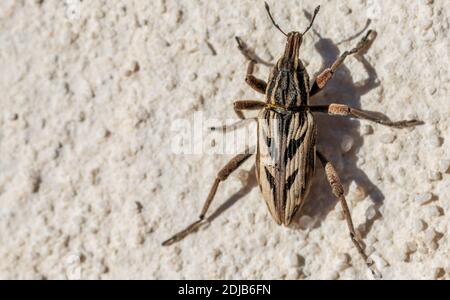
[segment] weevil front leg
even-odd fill
[[[244,162],[251,156],[253,151],[251,149],[248,153],[242,154],[237,155],[228,162],[217,174],[216,178],[200,213],[199,219],[190,225],[185,229],[177,233],[167,240],[162,243],[163,246],[168,246],[178,241],[179,241],[192,232],[194,232],[204,222],[205,216],[213,200],[220,182],[225,181],[231,173],[237,169]]]
[[[314,95],[321,91],[326,85],[329,80],[333,77],[333,75],[338,68],[345,60],[349,55],[355,54],[362,50],[369,44],[371,40],[369,38],[373,31],[369,30],[368,32],[361,40],[357,45],[357,46],[349,51],[345,51],[332,65],[330,68],[327,68],[318,75],[315,80],[310,90],[310,96]]]
[[[256,118],[246,118],[241,120],[240,120],[232,124],[230,124],[214,127],[212,127],[208,128],[212,131],[230,132],[242,127],[247,123],[251,121],[255,121],[258,119]]]
[[[328,113],[330,115],[348,116],[360,119],[368,120],[382,125],[398,128],[403,128],[415,126],[424,124],[423,122],[415,119],[411,120],[393,121],[377,116],[373,113],[350,107],[344,104],[338,104],[334,103],[327,105],[309,106],[310,110],[314,112]]]
[[[363,244],[358,236],[355,231],[351,215],[344,194],[344,190],[339,177],[333,165],[318,151],[316,151],[316,154],[324,168],[327,179],[331,187],[333,193],[335,197],[339,199],[345,216],[350,233],[350,237],[353,243],[357,249],[367,266],[375,277],[381,277],[381,275],[374,265],[374,263],[367,255],[364,250]]]
[[[263,80],[257,78],[253,75],[254,71],[254,67],[257,62],[256,61],[249,53],[248,49],[244,46],[244,44],[239,37],[235,37],[236,40],[238,44],[238,48],[245,57],[249,60],[247,68],[246,77],[245,79],[246,83],[256,91],[262,94],[265,94],[267,83]]]
[[[245,119],[245,116],[243,115],[243,111],[248,110],[260,110],[265,107],[266,107],[267,104],[265,102],[252,100],[242,100],[234,102],[233,107],[234,105],[234,110],[237,115],[240,119]]]
[[[239,127],[249,120],[255,120],[255,118],[247,119],[245,117],[243,113],[243,111],[248,110],[259,110],[265,107],[266,103],[261,101],[251,100],[239,100],[235,102],[234,103],[234,110],[236,114],[241,120],[233,124],[229,125],[225,125],[218,127],[211,127],[210,129],[214,131],[217,130],[225,131],[229,130],[233,130]]]

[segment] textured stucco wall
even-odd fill
[[[49,0],[31,1],[1,0],[0,9],[0,278],[224,278],[228,279],[333,278],[371,278],[349,238],[345,220],[319,168],[303,216],[299,215],[291,229],[280,227],[270,217],[255,182],[251,160],[221,185],[210,213],[216,212],[210,225],[168,249],[159,246],[162,241],[197,217],[216,172],[232,156],[213,154],[178,155],[172,152],[172,124],[179,119],[193,120],[201,111],[204,119],[217,118],[217,125],[234,116],[231,103],[237,99],[263,99],[244,83],[245,60],[236,48],[234,36],[238,35],[264,59],[273,62],[282,52],[284,37],[271,26],[262,1],[140,1],[65,1]],[[312,101],[319,103],[338,102],[384,113],[395,120],[417,117],[427,124],[413,129],[398,130],[339,117],[317,116],[319,131],[318,147],[333,161],[342,177],[353,218],[384,278],[450,278],[450,222],[449,125],[450,115],[449,92],[449,8],[447,0],[410,1],[384,0],[324,1],[313,29],[305,38],[301,54],[312,76],[357,42],[359,37],[346,41],[364,29],[368,18],[379,35],[363,58],[350,57],[323,93]],[[308,22],[303,10],[312,11],[318,1],[270,1],[275,18],[285,30],[303,30]],[[270,68],[258,66],[257,75],[266,79]]]

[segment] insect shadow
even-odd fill
[[[363,238],[367,235],[376,220],[381,217],[378,211],[384,200],[384,195],[368,177],[357,165],[358,159],[357,154],[364,142],[359,132],[360,122],[349,118],[315,114],[315,118],[318,127],[317,148],[324,153],[336,167],[345,188],[354,180],[358,186],[362,187],[373,202],[377,213],[375,217],[358,226],[358,230]],[[379,86],[379,82],[375,69],[362,55],[355,55],[352,59],[357,59],[363,65],[368,77],[360,82],[354,82],[351,71],[344,64],[338,70],[323,92],[309,100],[311,104],[328,104],[333,102],[346,104],[356,108],[361,108],[361,96]],[[308,228],[317,228],[338,203],[331,190],[319,160],[316,164],[316,171],[310,191],[303,208],[294,218],[290,228],[301,228],[300,222],[301,216],[308,215],[313,219],[313,223]],[[312,75],[316,75],[325,68],[330,66],[338,57],[343,49],[338,48],[339,43],[335,43],[330,39],[324,38],[315,32],[319,39],[315,44],[315,48],[322,58],[322,67],[318,70],[309,70]],[[255,171],[255,165],[250,171],[249,182],[217,208],[207,219],[210,222],[214,220],[257,186]],[[342,136],[350,136],[354,142],[351,151],[343,154],[341,150]],[[253,52],[255,59],[260,63],[269,67],[274,65],[261,59]],[[362,34],[364,29],[357,34],[343,41],[348,42]]]
[[[254,164],[249,172],[251,174],[250,175],[247,182],[246,183],[241,189],[229,198],[214,211],[207,219],[208,222],[212,222],[215,219],[225,211],[231,207],[238,201],[250,192],[251,192],[251,190],[257,186],[257,184],[255,172],[256,168]]]
[[[358,159],[357,154],[365,141],[360,134],[360,127],[365,121],[360,122],[351,118],[316,114],[315,118],[318,128],[317,147],[335,166],[345,189],[353,181],[364,190],[366,195],[373,201],[376,215],[357,227],[363,239],[367,234],[376,220],[381,217],[379,210],[385,198],[381,191],[357,165]],[[341,103],[357,108],[361,108],[361,97],[380,85],[376,71],[364,56],[364,52],[352,57],[361,63],[368,77],[356,83],[352,75],[352,71],[343,64],[337,71],[323,92],[311,99],[309,104],[318,104]],[[314,220],[308,227],[317,228],[338,203],[337,199],[333,195],[320,162],[316,162],[316,173],[312,183],[310,192],[302,210],[293,220],[293,227],[300,226],[300,219],[304,214],[309,216]],[[338,47],[339,43],[334,43],[331,39],[323,37],[315,31],[319,39],[315,44],[315,48],[322,58],[322,66],[319,72],[333,63],[341,53]],[[350,151],[344,154],[341,149],[342,139],[345,135],[354,141]],[[364,29],[344,42],[350,41],[365,31]],[[386,120],[388,118],[380,114]],[[366,27],[371,23],[367,22]]]

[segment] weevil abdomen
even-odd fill
[[[302,206],[307,195],[311,180],[313,176],[315,163],[315,124],[312,114],[308,111],[293,112],[288,110],[281,112],[271,109],[263,109],[260,113],[258,119],[258,141],[256,157],[256,176],[265,201],[274,220],[279,224],[289,225],[294,215]]]

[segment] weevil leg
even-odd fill
[[[258,119],[256,118],[246,118],[241,120],[240,120],[232,124],[219,126],[217,127],[210,127],[209,129],[212,131],[217,131],[228,132],[233,131],[243,126],[249,122],[250,121],[254,121]]]
[[[238,48],[245,57],[249,60],[245,79],[246,83],[256,91],[262,94],[265,94],[267,83],[263,80],[257,78],[253,75],[254,71],[254,67],[257,62],[249,53],[248,49],[239,37],[235,37],[236,40],[238,44]]]
[[[211,127],[210,130],[219,130],[226,131],[229,129],[234,130],[238,128],[244,124],[248,120],[255,120],[255,118],[246,119],[243,113],[244,110],[259,110],[265,107],[266,103],[261,101],[251,100],[239,100],[235,102],[234,103],[234,110],[236,114],[241,120],[231,125],[224,125],[220,127]]]
[[[237,115],[240,119],[245,119],[245,115],[244,117],[243,112],[245,110],[260,110],[265,107],[266,107],[267,104],[265,102],[252,100],[242,100],[234,102],[233,107],[234,105],[234,110]]]
[[[330,68],[327,68],[318,75],[315,80],[310,90],[310,96],[314,95],[321,91],[326,85],[328,81],[332,78],[334,73],[337,69],[345,60],[349,55],[355,54],[359,52],[367,46],[371,42],[370,35],[375,31],[369,30],[365,36],[361,40],[356,47],[352,49],[341,54],[341,56],[334,62]]]
[[[335,197],[339,199],[345,216],[350,233],[350,237],[353,243],[357,249],[360,255],[364,260],[367,266],[375,277],[381,277],[381,275],[375,266],[373,260],[368,257],[364,250],[363,244],[361,240],[355,231],[351,215],[344,194],[344,190],[339,177],[335,169],[331,163],[318,151],[315,152],[325,170],[326,177],[331,187],[333,193]]]
[[[350,116],[355,118],[367,120],[383,125],[398,128],[403,128],[415,126],[424,124],[422,121],[413,119],[414,120],[390,121],[389,119],[378,116],[373,113],[350,107],[344,104],[338,104],[335,103],[327,105],[309,106],[310,110],[314,112],[328,113],[330,115]]]
[[[253,154],[253,148],[244,154],[237,155],[233,158],[218,172],[215,180],[211,188],[200,214],[199,219],[188,226],[183,230],[177,233],[162,243],[163,246],[168,246],[184,238],[184,237],[198,229],[205,221],[205,215],[213,200],[220,182],[225,181],[232,172],[234,171]]]

